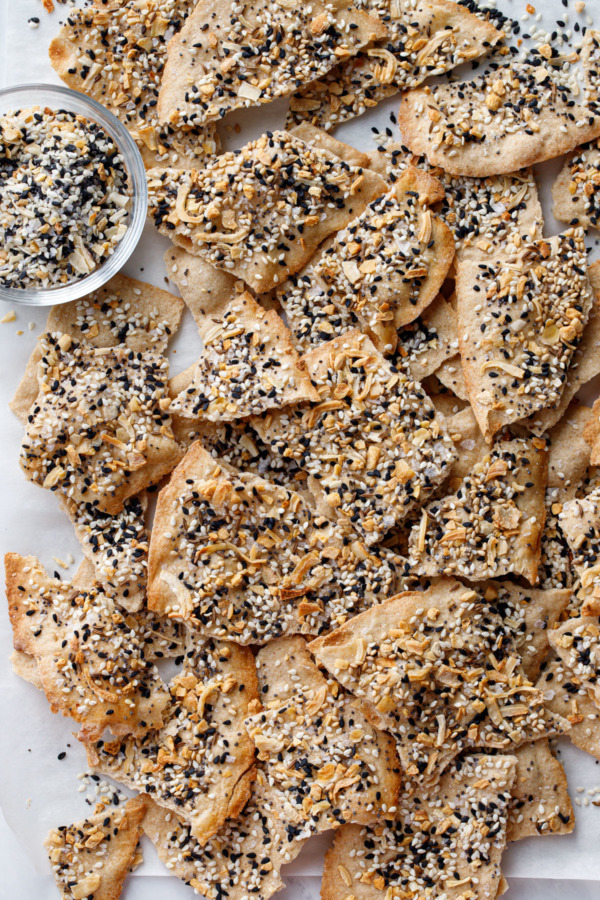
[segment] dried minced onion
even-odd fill
[[[33,107],[0,117],[0,285],[16,288],[59,286],[86,276],[110,256],[126,232],[129,209],[129,187],[125,162],[115,142],[97,123],[69,111]]]

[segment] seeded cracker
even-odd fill
[[[571,618],[549,633],[549,641],[564,664],[581,682],[584,687],[588,688],[596,705],[600,707],[600,618],[596,615],[582,615],[577,618]]]
[[[179,298],[152,285],[141,282],[118,273],[101,288],[76,301],[51,307],[45,328],[47,332],[59,332],[70,335],[80,343],[95,347],[110,347],[122,344],[136,351],[153,350],[164,352],[170,340],[178,330],[184,306]],[[38,367],[42,354],[39,341],[29,360],[23,377],[10,404],[12,410],[19,419],[25,423],[32,405],[37,397],[39,388],[37,377]]]
[[[38,372],[40,396],[30,411],[21,450],[21,465],[28,479],[47,489],[57,490],[75,502],[97,501],[98,509],[113,515],[121,511],[125,500],[157,481],[173,469],[182,454],[171,432],[167,388],[168,362],[157,352],[136,353],[123,347],[91,349],[72,340],[70,336],[50,333],[41,340],[43,353]]]
[[[395,348],[398,328],[414,320],[436,297],[454,258],[454,245],[450,230],[427,208],[444,196],[441,186],[432,176],[411,167],[401,177],[392,190],[372,202],[363,213],[344,230],[337,233],[329,246],[276,293],[286,312],[290,306],[294,320],[315,303],[322,307],[332,303],[344,316],[354,314],[363,330],[369,331],[380,348],[389,352]]]
[[[507,841],[516,841],[530,836],[571,833],[575,825],[575,818],[567,787],[567,779],[563,766],[553,753],[548,741],[541,740],[524,744],[513,752],[517,761],[515,781],[512,790],[507,833]]]
[[[445,476],[447,468],[454,458],[454,448],[423,389],[385,360],[365,335],[353,331],[312,351],[304,357],[310,375],[319,392],[321,403],[296,407],[252,419],[252,425],[272,452],[294,459],[309,474],[308,487],[317,500],[319,512],[361,532],[368,545],[374,543],[416,506],[421,504]]]
[[[386,190],[385,182],[367,169],[349,165],[326,151],[314,149],[293,135],[280,131],[266,134],[239,150],[223,154],[201,170],[152,169],[148,175],[149,213],[158,229],[179,246],[243,280],[258,294],[269,290],[305,264],[321,242],[361,213],[370,202]]]
[[[370,155],[340,141],[327,132],[306,122],[304,122],[290,129],[290,133],[299,138],[314,148],[328,151],[351,165],[359,166],[368,169],[372,169]]]
[[[600,489],[596,488],[582,498],[575,498],[563,504],[558,519],[558,523],[572,552],[573,557],[572,564],[580,579],[580,587],[578,595],[583,604],[582,611],[583,616],[600,614]]]
[[[206,309],[224,305],[246,291],[246,286],[242,280],[212,265],[199,256],[193,255],[178,247],[171,247],[165,253],[164,258],[169,280],[174,282],[198,326],[204,323]]]
[[[567,501],[574,498],[580,485],[584,480],[589,462],[589,449],[584,439],[584,426],[591,411],[573,400],[560,422],[550,432],[550,449],[548,461],[548,480],[545,497],[546,517],[542,539],[539,574],[540,578],[539,585],[543,588],[571,587],[574,579],[568,543],[561,527],[559,518],[568,505]]]
[[[357,9],[344,0],[313,0],[307,5],[291,0],[250,6],[230,0],[200,0],[180,32],[169,44],[166,65],[159,95],[158,114],[162,123],[184,127],[197,127],[223,117],[231,110],[267,103],[279,97],[287,96],[301,86],[324,74],[342,60],[350,58],[371,41],[385,38],[388,32],[382,21]]]
[[[368,824],[386,817],[388,809],[395,806],[401,782],[400,767],[392,737],[373,727],[351,697],[347,695],[333,678],[323,675],[313,661],[301,636],[276,639],[260,650],[256,660],[261,703],[246,723],[270,784],[285,793],[289,802],[312,832],[319,833],[349,822]]]
[[[541,434],[550,429],[559,422],[566,412],[569,405],[581,387],[591,381],[600,371],[600,260],[587,268],[587,275],[594,297],[593,303],[585,329],[574,353],[567,374],[560,401],[554,408],[546,408],[524,420],[519,424],[536,434]]]
[[[465,261],[459,264],[456,282],[459,342],[464,375],[474,413],[489,443],[502,426],[531,416],[560,402],[570,364],[577,346],[582,339],[594,299],[586,273],[587,263],[583,229],[573,229],[553,238],[523,244],[511,257],[498,260]]]
[[[439,372],[442,367],[455,356],[458,347],[457,317],[453,308],[440,293],[415,321],[398,330],[398,341],[392,361],[398,368],[405,369],[411,380],[422,382],[426,377]]]
[[[171,410],[185,417],[194,418],[201,416],[213,421],[229,421],[255,415],[274,407],[318,399],[318,393],[312,386],[304,364],[292,346],[290,332],[275,311],[267,311],[256,302],[250,293],[245,293],[222,304],[207,303],[199,329],[204,347],[203,354],[193,369],[192,381],[171,403]]]
[[[350,896],[360,900],[379,900],[388,896],[416,900],[429,896],[447,900],[493,900],[502,893],[501,856],[505,846],[511,790],[515,777],[515,756],[468,756],[443,776],[433,795],[428,791],[407,792],[400,799],[396,816],[384,825],[366,828],[354,825],[339,830],[326,856],[321,896],[323,900],[346,900]]]
[[[568,725],[562,720],[555,720],[545,709],[541,692],[536,691],[522,668],[523,652],[520,646],[527,643],[526,595],[516,590],[512,593],[494,585],[492,606],[485,598],[485,590],[480,594],[451,579],[441,579],[424,592],[405,592],[353,618],[343,626],[308,645],[311,652],[362,703],[371,722],[393,733],[406,777],[432,782],[458,753],[467,747],[490,747],[507,750],[527,740],[537,740]]]
[[[455,575],[478,581],[513,573],[524,576],[532,585],[537,582],[537,571],[540,559],[540,545],[545,516],[544,494],[547,478],[547,449],[543,439],[500,441],[473,468],[471,473],[466,475],[455,492],[432,502],[422,510],[420,522],[412,528],[409,541],[409,561],[418,575]]]
[[[51,64],[61,79],[70,87],[86,94],[104,105],[123,122],[135,139],[147,168],[160,164],[184,168],[199,164],[202,159],[219,151],[219,139],[212,125],[193,131],[161,126],[157,118],[156,105],[167,54],[167,44],[196,6],[195,0],[105,0],[85,9],[71,10],[59,34],[50,44],[49,52]]]
[[[144,491],[139,497],[131,497],[126,500],[121,512],[113,516],[102,513],[94,501],[75,502],[61,496],[61,505],[71,520],[84,552],[93,565],[97,581],[118,604],[130,612],[138,611],[144,604],[147,574],[148,537],[145,522],[148,499]]]
[[[480,177],[513,172],[536,163],[559,156],[600,135],[600,119],[586,106],[577,104],[571,89],[554,67],[523,62],[513,62],[477,76],[471,81],[415,89],[403,95],[398,120],[403,141],[413,153],[425,155],[431,164],[441,166],[450,174]]]
[[[134,863],[142,830],[141,824],[147,807],[144,797],[135,797],[115,810],[101,812],[84,821],[52,830],[44,842],[62,900],[118,900],[126,877]]]
[[[590,461],[592,465],[596,465],[600,464],[600,402],[596,400],[592,408],[589,418],[584,431],[584,436],[586,441],[590,447]]]
[[[163,727],[140,738],[133,737],[87,744],[88,762],[96,772],[109,776],[133,789],[150,794],[158,804],[189,823],[192,835],[203,846],[221,828],[227,819],[237,817],[249,799],[254,775],[254,743],[247,734],[244,722],[249,703],[258,698],[254,658],[249,649],[224,642],[200,642],[186,657],[184,668],[169,684],[170,701],[165,710]]]
[[[109,597],[96,589],[86,591],[48,577],[37,558],[6,554],[7,595],[15,649],[35,656],[43,687],[53,712],[61,712],[82,724],[79,733],[80,740],[97,740],[107,726],[115,734],[141,734],[160,725],[168,698],[156,668],[146,659],[143,639],[128,626],[123,614]]]
[[[173,813],[167,812],[150,801],[143,823],[144,830],[171,874],[176,875],[209,900],[221,900],[226,895],[228,900],[245,900],[249,895],[256,900],[267,900],[284,886],[280,876],[281,867],[295,858],[302,848],[306,835],[298,836],[299,828],[293,821],[293,812],[287,805],[285,795],[270,787],[263,772],[259,769],[253,787],[252,797],[238,818],[230,821],[202,848],[192,837],[187,827],[179,822]]]
[[[553,204],[553,213],[556,219],[571,225],[577,224],[587,228],[600,228],[600,146],[595,141],[578,149],[566,162],[552,188]]]
[[[474,15],[461,5],[445,0],[432,0],[407,3],[402,0],[358,0],[356,7],[381,18],[390,32],[385,40],[380,40],[351,60],[343,61],[326,75],[295,93],[291,99],[288,123],[306,121],[330,130],[340,123],[362,113],[400,90],[416,87],[428,77],[443,74],[463,62],[481,56],[500,40],[502,33],[483,17]]]
[[[594,702],[592,693],[583,685],[582,680],[565,667],[558,657],[552,656],[545,665],[536,686],[544,692],[545,702],[548,709],[567,720],[571,727],[567,735],[573,744],[600,760],[600,710]]]
[[[179,619],[204,635],[231,639],[237,642],[261,644],[280,635],[300,632],[315,634],[390,595],[396,582],[396,567],[402,561],[388,550],[370,551],[356,537],[346,541],[340,528],[311,512],[300,496],[252,474],[240,472],[212,458],[199,442],[194,444],[159,496],[150,545],[148,592],[149,607],[163,615]]]

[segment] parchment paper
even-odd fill
[[[0,614],[0,687],[2,718],[0,733],[0,801],[6,822],[0,822],[0,861],[4,861],[0,878],[0,897],[12,900],[45,900],[56,895],[41,842],[51,827],[76,820],[89,812],[76,775],[86,770],[85,755],[72,734],[71,721],[50,714],[45,697],[13,674],[7,659],[11,650],[10,628],[4,607]],[[81,557],[77,541],[54,496],[25,481],[17,460],[22,429],[7,406],[46,318],[46,311],[14,306],[17,321],[0,326],[0,550],[36,554],[51,571],[58,568],[64,578],[70,574],[55,564],[53,556],[66,561],[70,552],[76,560],[69,570],[73,574]],[[576,830],[571,836],[538,838],[520,842],[507,850],[505,874],[512,877],[509,897],[515,900],[596,899],[600,897],[600,807],[576,808]],[[46,13],[40,0],[0,0],[0,86],[29,82],[60,83],[47,61],[47,46],[69,8],[59,4],[53,16]],[[190,890],[172,878],[165,883],[166,871],[160,864],[147,841],[145,863],[129,880],[128,900],[171,900],[192,895]],[[317,900],[322,859],[329,838],[312,840],[286,872],[293,877],[281,900]],[[125,273],[160,286],[166,286],[162,257],[169,244],[148,225],[137,250],[125,269]],[[230,120],[242,126],[239,132],[223,127],[222,134],[225,147],[237,147],[268,129],[283,125],[286,103],[279,102],[269,107],[245,111]],[[398,102],[394,97],[369,114],[340,128],[336,135],[362,150],[374,149],[373,125],[384,131]],[[575,788],[592,789],[600,785],[598,762],[564,741],[559,744],[573,797],[584,798]],[[188,314],[170,352],[171,373],[179,372],[196,359],[201,347],[192,319]],[[539,181],[546,219],[546,236],[562,230],[550,214],[549,188],[560,167],[560,160],[539,167]],[[559,0],[544,3],[544,19],[548,28],[567,13]],[[600,26],[600,4],[595,0],[580,17],[571,6],[569,28],[575,20],[585,25],[585,15],[596,7]],[[525,1],[500,0],[502,9],[524,11]],[[32,15],[40,18],[40,27],[32,31],[27,22]],[[596,240],[591,239],[592,259],[598,255]],[[12,308],[0,302],[0,318]],[[14,880],[4,878],[7,870],[17,874]],[[66,751],[66,758],[59,762],[58,754]]]

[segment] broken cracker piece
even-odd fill
[[[290,333],[277,313],[265,310],[246,292],[222,304],[206,304],[199,328],[204,347],[203,354],[193,368],[191,383],[171,402],[170,410],[185,417],[194,418],[202,417],[214,422],[224,422],[256,415],[266,410],[304,401],[318,400],[318,393],[312,385],[304,364],[292,346]]]
[[[87,590],[50,578],[36,558],[9,553],[5,558],[7,593],[14,648],[35,658],[41,682],[53,712],[60,712],[80,723],[79,739],[98,740],[106,727],[116,735],[142,734],[161,725],[168,697],[157,670],[147,657],[144,639],[129,627],[125,616],[108,596],[94,588]]]
[[[262,708],[246,719],[247,728],[257,747],[258,758],[263,764],[269,783],[286,794],[289,802],[316,834],[349,822],[368,824],[387,817],[387,811],[396,804],[401,782],[400,767],[393,738],[372,726],[364,714],[333,678],[325,676],[314,663],[301,636],[275,639],[259,651],[256,661]]]
[[[548,740],[542,740],[523,744],[513,752],[517,761],[515,780],[512,788],[507,831],[507,841],[516,841],[530,836],[571,833],[575,826],[575,816],[567,788],[567,779],[563,765],[553,753]]]
[[[337,832],[332,846],[326,854],[321,900],[346,900],[349,896],[361,900],[379,900],[383,897],[403,897],[417,900],[428,895],[455,900],[490,900],[502,894],[501,856],[505,846],[512,786],[515,778],[516,760],[514,756],[466,756],[443,776],[434,791],[408,791],[399,800],[397,814],[384,824],[366,828],[356,825],[346,826]]]
[[[237,817],[250,797],[254,774],[254,743],[248,735],[244,723],[249,704],[258,699],[255,665],[251,651],[228,642],[201,641],[186,655],[184,667],[168,685],[169,703],[165,709],[163,727],[139,738],[129,737],[86,744],[89,765],[97,772],[109,776],[131,788],[150,794],[155,802],[188,823],[193,836],[202,847],[222,827],[227,819]]]
[[[44,843],[62,900],[118,900],[126,877],[133,866],[142,832],[141,824],[146,811],[146,799],[139,795],[113,810],[103,811],[81,822],[51,830]]]
[[[327,151],[313,148],[296,136],[283,131],[266,134],[238,150],[222,154],[201,170],[179,171],[168,168],[154,168],[148,175],[149,213],[157,228],[179,246],[243,280],[258,294],[268,291],[304,266],[322,241],[357,217],[373,199],[386,191],[386,183],[370,170],[350,165]]]
[[[422,510],[420,522],[412,527],[409,542],[409,560],[414,572],[421,575],[455,575],[476,581],[499,577],[512,573],[522,575],[532,584],[536,583],[540,554],[540,546],[545,517],[544,495],[547,477],[547,449],[543,439],[499,440],[489,453],[484,456],[463,479],[455,492],[430,503]]]
[[[513,172],[568,152],[577,146],[600,135],[600,118],[586,106],[577,104],[572,89],[559,68],[522,61],[497,66],[469,81],[421,88],[407,92],[402,97],[398,120],[403,141],[412,153],[425,155],[432,165],[439,165],[451,174],[482,177]]]

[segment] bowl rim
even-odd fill
[[[86,112],[106,130],[117,145],[123,157],[130,182],[131,202],[127,232],[109,257],[90,273],[82,278],[70,282],[65,285],[47,288],[17,288],[0,285],[0,301],[33,306],[57,305],[79,299],[100,288],[118,273],[133,253],[141,237],[146,221],[148,198],[146,171],[139,149],[134,139],[125,126],[111,111],[96,100],[81,92],[62,85],[39,82],[30,82],[0,88],[0,115],[4,114],[3,109],[8,98],[15,100],[14,109],[22,109],[36,105],[36,101],[32,99],[25,104],[18,105],[18,96],[38,92],[45,93],[46,97],[41,96],[37,106],[50,105],[54,99],[59,107],[85,116]],[[69,107],[69,101],[82,107],[85,111]]]

